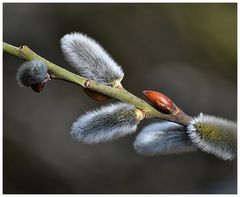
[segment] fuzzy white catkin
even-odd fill
[[[74,32],[76,33],[67,34],[61,38],[60,42],[62,50],[66,60],[78,71],[80,75],[87,78],[106,85],[113,85],[116,81],[120,82],[124,75],[122,69],[110,56],[95,40],[81,33]]]
[[[71,134],[74,139],[88,143],[97,143],[109,141],[126,135],[134,132],[137,128],[137,126],[141,119],[142,119],[141,114],[137,113],[138,110],[133,106],[125,103],[117,103],[115,104],[109,104],[111,105],[101,107],[100,109],[88,112],[84,115],[80,116],[77,120],[72,126],[71,130]]]
[[[136,151],[140,154],[151,155],[160,155],[178,153],[182,153],[195,151],[198,149],[193,144],[186,133],[186,127],[170,122],[163,122],[159,123],[154,123],[147,126],[143,128],[143,129],[137,136],[134,143],[134,147]]]
[[[45,79],[47,72],[47,65],[42,62],[42,61],[37,60],[33,60],[24,63],[20,66],[16,74],[16,78],[19,85],[28,87],[32,85],[33,84],[41,83]]]
[[[231,160],[235,158],[237,150],[237,126],[235,122],[230,121],[220,118],[213,116],[200,114],[200,115],[192,120],[187,128],[187,132],[190,138],[197,147],[206,152],[214,155],[224,160]]]

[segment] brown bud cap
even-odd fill
[[[83,88],[84,92],[90,97],[95,100],[101,102],[106,101],[110,99],[111,98],[107,96],[99,93],[95,91],[85,88]]]
[[[35,83],[37,84],[32,84],[31,87],[34,92],[40,93],[41,92],[45,85],[44,83]]]
[[[44,87],[46,83],[50,80],[51,80],[51,76],[47,73],[43,81],[41,82],[32,84],[31,87],[34,92],[40,93]]]

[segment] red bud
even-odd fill
[[[174,111],[175,107],[174,102],[169,98],[165,95],[161,93],[154,91],[147,90],[143,91],[144,94],[151,103],[160,111],[166,114],[170,114]]]

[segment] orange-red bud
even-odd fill
[[[142,92],[144,93],[144,94],[147,98],[157,109],[163,113],[167,114],[171,114],[174,111],[175,107],[174,102],[169,98],[165,95],[161,93],[154,91],[146,90]]]

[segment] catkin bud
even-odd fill
[[[88,112],[80,117],[73,125],[71,129],[71,134],[73,138],[87,143],[97,143],[109,141],[126,135],[132,133],[136,130],[139,123],[144,117],[144,113],[140,110],[135,108],[135,106],[124,103],[119,103],[115,104],[111,104],[107,106],[104,106],[97,110]]]
[[[214,116],[204,115],[201,113],[198,117],[194,118],[190,123],[187,128],[187,132],[189,136],[193,143],[203,151],[213,154],[218,157],[224,160],[232,160],[236,156],[237,146],[237,126],[235,122],[230,121],[220,118]]]
[[[45,79],[47,75],[47,66],[42,62],[38,60],[34,60],[30,61],[23,63],[21,67],[20,66],[16,74],[16,78],[20,86],[24,86],[28,87],[32,85],[44,82]]]
[[[193,144],[186,133],[186,127],[170,122],[163,122],[159,123],[154,123],[147,126],[143,128],[143,129],[137,136],[134,143],[134,147],[136,151],[140,154],[149,155],[161,155],[177,153],[182,153],[196,151],[197,149]]]
[[[60,40],[63,53],[66,59],[72,66],[76,68],[79,74],[87,78],[103,84],[115,87],[115,85],[119,85],[124,75],[124,74],[121,68],[110,56],[95,40],[87,36],[80,33],[70,33],[72,34],[67,34]]]

